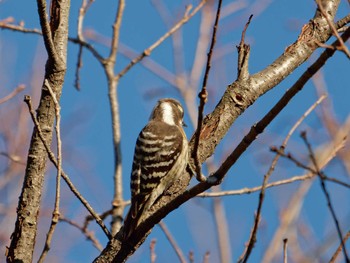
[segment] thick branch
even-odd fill
[[[11,237],[11,243],[7,255],[7,262],[32,262],[37,229],[38,216],[40,208],[40,204],[47,158],[47,152],[39,136],[36,128],[34,128],[28,154],[27,163],[23,185],[17,209],[17,218],[14,231]],[[46,1],[42,0],[38,0],[38,7],[44,40],[48,53],[48,58],[45,70],[45,83],[47,80],[55,95],[58,101],[60,99],[64,78],[66,66],[66,55],[68,32],[68,19],[70,4],[69,0],[51,1],[51,16],[50,27],[48,24],[46,10]],[[43,81],[41,98],[39,106],[37,110],[37,118],[46,141],[51,145],[53,127],[55,116],[55,106],[49,91]]]
[[[236,81],[229,85],[222,98],[213,112],[205,117],[200,135],[199,156],[199,161],[204,162],[208,157],[212,155],[216,147],[225,135],[235,120],[251,105],[261,96],[281,82],[286,77],[290,74],[301,64],[306,61],[315,50],[319,47],[318,43],[323,43],[331,37],[332,32],[325,18],[319,15],[317,11],[314,19],[304,26],[300,35],[296,42],[289,46],[279,58],[264,70],[258,73]],[[213,185],[208,182],[200,183],[185,192],[191,178],[190,174],[184,174],[179,181],[168,191],[171,195],[165,194],[152,208],[149,212],[150,216],[144,221],[139,226],[133,234],[126,240],[122,240],[122,229],[94,262],[124,262],[143,242],[155,224],[182,204]],[[216,183],[220,183],[222,179],[234,162],[255,139],[258,134],[267,126],[276,115],[272,114],[272,119],[267,122],[262,122],[263,126],[254,126],[248,137],[249,141],[243,140],[231,157],[235,159],[228,160],[212,177],[217,177]],[[339,4],[339,0],[337,0],[329,12],[333,15],[333,18]],[[324,55],[327,60],[335,51],[326,50]],[[314,72],[306,72],[306,81]],[[191,150],[193,150],[194,138],[193,136],[190,142]],[[298,83],[296,89],[300,90],[304,84]],[[350,34],[349,30],[343,34],[344,39]],[[325,61],[324,59],[319,66],[321,68]],[[282,100],[283,107],[287,104]],[[291,100],[290,96],[287,101]]]

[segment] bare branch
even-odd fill
[[[21,84],[17,86],[11,93],[4,97],[0,99],[0,104],[1,104],[11,99],[17,95],[19,93],[25,89],[25,85],[23,84]]]
[[[287,255],[287,251],[288,239],[286,238],[284,239],[283,240],[283,263],[287,263],[288,262]]]
[[[336,27],[327,14],[325,10],[322,5],[321,1],[319,0],[315,1],[317,2],[318,7],[322,14],[326,19],[329,25],[337,39],[338,39],[339,43],[339,47],[336,49],[341,50],[347,55],[347,56],[350,60],[350,53],[344,42],[340,36],[336,28]]]
[[[199,161],[199,156],[198,149],[201,131],[203,123],[203,113],[205,104],[208,98],[207,86],[207,82],[211,66],[211,60],[214,48],[216,41],[216,35],[221,8],[222,0],[219,0],[217,10],[216,16],[214,24],[210,47],[207,56],[207,61],[205,73],[203,80],[202,88],[198,96],[200,100],[198,109],[197,128],[195,134],[194,147],[193,152],[194,163],[195,165],[196,177],[198,181],[202,182],[206,181],[205,175],[202,175],[201,169],[201,165]]]
[[[95,236],[93,232],[89,231],[85,228],[80,226],[78,223],[73,221],[69,219],[64,217],[65,216],[60,215],[59,221],[65,222],[81,231],[83,233],[87,240],[91,241],[94,246],[100,251],[102,251],[103,247],[102,246]]]
[[[111,235],[101,219],[98,215],[93,209],[86,199],[82,196],[74,185],[70,180],[67,174],[62,170],[61,176],[65,181],[73,193],[81,202],[90,213],[95,219],[96,221],[100,226],[108,238],[111,238]],[[25,102],[27,103],[31,117],[34,123],[37,130],[38,130],[38,134],[43,143],[49,157],[50,161],[54,164],[56,168],[58,168],[58,164],[56,159],[54,155],[44,137],[34,112],[31,102],[31,98],[27,95],[25,98]]]
[[[56,125],[55,125],[57,145],[57,164],[56,187],[56,192],[54,210],[52,214],[52,217],[50,226],[45,243],[45,245],[38,261],[40,263],[44,262],[50,248],[51,243],[53,235],[59,219],[60,215],[59,207],[60,207],[61,176],[62,170],[62,147],[60,129],[60,106],[55,94],[47,80],[45,80],[45,85],[49,91],[55,105]]]
[[[255,219],[249,240],[246,249],[242,255],[237,262],[247,262],[248,259],[254,247],[257,237],[256,237],[259,224],[261,215],[261,211],[262,207],[265,197],[265,192],[267,183],[275,168],[279,159],[280,155],[281,154],[277,153],[273,160],[271,165],[268,171],[264,176],[260,193],[259,198],[258,206],[256,214]],[[315,108],[318,105],[327,97],[323,96],[317,100],[299,119],[293,126],[288,133],[281,146],[279,150],[283,152],[290,138],[293,133],[302,122]]]
[[[117,94],[118,81],[115,77],[114,70],[119,43],[119,36],[121,24],[125,6],[125,0],[120,0],[116,14],[115,21],[113,25],[113,33],[109,57],[105,59],[104,69],[108,80],[108,94],[110,107],[112,118],[113,143],[114,155],[114,195],[112,203],[113,207],[112,212],[111,231],[113,236],[115,235],[122,225],[124,207],[118,204],[123,203],[122,172],[122,158],[120,140],[121,142],[120,119],[119,108]]]
[[[338,256],[342,250],[343,246],[350,237],[350,231],[347,232],[347,233],[340,244],[330,260],[329,263],[333,263],[336,262]]]
[[[275,254],[280,252],[278,248],[280,243],[282,239],[286,237],[286,233],[289,233],[296,220],[300,213],[301,209],[301,205],[305,197],[308,192],[314,181],[315,180],[310,180],[302,182],[294,192],[293,196],[288,203],[284,207],[284,212],[283,217],[281,217],[279,225],[275,233],[268,246],[261,262],[266,263],[273,261]],[[330,161],[334,159],[334,158],[344,146],[346,141],[346,138],[349,133],[350,128],[349,123],[345,123],[343,127],[337,133],[332,141],[320,146],[317,151],[317,159],[321,169],[322,169],[328,165]],[[316,176],[316,174],[312,172],[308,172],[307,175],[312,176]]]
[[[36,112],[38,122],[37,127],[43,128],[41,138],[38,134],[38,129],[34,127],[30,144],[24,178],[17,208],[17,216],[13,234],[11,236],[11,243],[8,250],[7,257],[7,261],[12,262],[18,261],[25,262],[32,262],[34,250],[37,234],[38,218],[40,207],[47,161],[47,151],[44,145],[43,140],[50,146],[52,139],[55,111],[54,104],[48,91],[43,82],[41,89],[41,97],[39,105]],[[47,51],[48,57],[45,69],[45,75],[44,79],[49,82],[58,100],[60,99],[66,70],[68,26],[70,4],[69,0],[51,1],[50,12],[50,25],[47,17],[46,4],[46,0],[37,0],[38,10],[45,46]]]
[[[180,262],[182,263],[186,263],[187,262],[185,258],[184,254],[181,249],[178,245],[172,234],[170,232],[167,227],[163,221],[162,221],[158,223],[158,224],[164,233],[166,237],[170,243],[178,257]]]
[[[49,58],[53,60],[57,65],[62,64],[60,63],[59,62],[59,58],[54,45],[51,29],[46,12],[47,6],[46,0],[37,0],[39,19],[40,17],[40,22],[43,33],[43,37],[45,45]]]
[[[249,60],[250,50],[250,45],[246,44],[245,41],[245,35],[249,25],[253,16],[251,14],[242,32],[241,40],[239,46],[237,46],[238,54],[237,72],[238,76],[237,79],[242,81],[247,79],[249,76],[248,64]]]
[[[156,259],[155,247],[156,243],[156,239],[152,239],[150,245],[150,261],[151,263],[155,263]]]
[[[202,7],[205,4],[206,0],[202,0],[194,10],[190,13],[189,14],[191,5],[187,7],[184,17],[167,32],[153,44],[142,52],[139,56],[134,59],[122,70],[115,76],[115,79],[118,80],[136,64],[141,61],[144,57],[149,56],[153,50],[157,47],[166,39],[175,32],[184,24],[188,22]]]
[[[325,184],[324,175],[320,168],[310,143],[307,138],[307,133],[302,131],[301,136],[305,143],[307,147],[309,154],[311,160],[316,170],[316,173],[320,179],[322,191],[323,191],[327,201],[327,204],[329,208],[335,224],[339,237],[341,243],[344,256],[345,259],[347,263],[349,263],[350,261],[345,245],[343,241],[343,237],[341,229],[333,206],[331,200],[330,196]]]

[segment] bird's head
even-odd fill
[[[157,105],[154,108],[151,114],[150,119],[151,120],[155,120],[164,122],[168,124],[169,125],[186,126],[183,120],[184,115],[184,111],[182,105],[177,100],[169,98],[165,98],[158,101]]]

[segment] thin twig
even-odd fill
[[[56,188],[56,192],[54,210],[52,214],[52,218],[49,230],[46,238],[45,245],[38,261],[40,263],[44,262],[45,258],[49,251],[53,235],[59,219],[60,215],[59,209],[60,203],[60,197],[62,165],[62,147],[60,129],[60,106],[55,94],[50,85],[48,81],[49,80],[45,80],[44,86],[49,90],[51,96],[54,103],[55,108],[56,122],[55,129],[56,133],[57,149],[57,165]]]
[[[85,218],[85,220],[83,226],[84,229],[87,229],[90,222],[91,221],[95,220],[93,216],[89,215],[88,214]],[[112,213],[112,209],[110,209],[106,211],[101,214],[99,214],[99,217],[103,220],[105,220],[107,216],[111,215]]]
[[[184,15],[183,18],[168,31],[153,44],[142,52],[139,56],[135,58],[122,70],[115,76],[115,80],[116,78],[118,80],[136,64],[141,61],[144,57],[149,56],[153,50],[157,47],[166,39],[179,29],[182,25],[189,21],[202,7],[205,4],[206,0],[202,0],[197,6],[191,13],[189,13],[191,6],[188,6]]]
[[[193,151],[193,155],[197,180],[201,182],[206,182],[206,176],[202,175],[201,168],[201,164],[199,160],[199,150],[198,152],[200,136],[203,122],[203,113],[205,104],[208,98],[207,86],[207,82],[211,66],[211,60],[214,48],[216,41],[216,36],[220,15],[222,0],[219,0],[214,24],[213,29],[209,51],[207,55],[207,62],[204,76],[203,81],[202,88],[198,95],[200,101],[198,109],[197,128],[195,134],[195,138]]]
[[[111,228],[112,235],[116,234],[122,224],[124,207],[119,205],[119,203],[123,203],[122,170],[121,136],[120,119],[117,91],[118,81],[115,77],[114,70],[116,62],[119,43],[119,39],[121,24],[125,6],[125,0],[120,0],[116,14],[115,21],[113,25],[113,33],[109,56],[106,58],[104,68],[108,81],[108,94],[111,113],[112,121],[113,144],[114,156],[114,194],[112,203],[113,205]]]
[[[26,165],[26,162],[22,161],[21,157],[17,155],[13,154],[10,154],[6,152],[0,152],[0,155],[4,156],[13,162],[23,165]]]
[[[39,29],[35,28],[31,29],[25,28],[25,27],[21,25],[10,24],[7,22],[2,22],[4,21],[0,22],[0,28],[4,29],[8,29],[10,30],[19,32],[24,33],[28,33],[33,34],[42,35],[42,31]]]
[[[185,258],[184,254],[181,249],[178,245],[172,234],[170,232],[167,227],[163,221],[160,221],[158,224],[164,233],[166,237],[170,243],[178,257],[180,262],[182,263],[186,263],[187,262]]]
[[[77,90],[80,90],[80,72],[83,65],[82,59],[83,51],[83,46],[81,45],[79,45],[78,55],[76,68],[75,75],[75,80],[74,85]]]
[[[111,61],[112,64],[115,64],[116,58],[117,53],[119,44],[119,37],[121,25],[122,20],[125,6],[125,0],[121,0],[119,1],[118,10],[116,16],[115,21],[113,25],[113,32],[112,39],[109,56],[107,60],[110,61]]]
[[[105,61],[105,60],[99,52],[89,43],[85,41],[78,38],[70,37],[68,37],[68,41],[72,42],[72,43],[80,45],[89,50],[94,57],[99,61],[101,65],[104,65]],[[41,30],[36,28],[30,29],[26,28],[21,25],[16,25],[0,22],[0,28],[7,29],[23,33],[35,34],[39,35],[43,35],[43,34]]]
[[[99,217],[103,220],[108,216],[112,214],[113,210],[113,209],[113,208],[106,211],[99,215]],[[87,228],[90,221],[94,220],[94,217],[90,216],[92,215],[87,215],[85,219],[84,226],[86,228]],[[127,200],[125,201],[124,201],[118,204],[120,206],[121,206],[125,207],[130,205],[131,204],[131,200]]]
[[[156,239],[152,239],[150,243],[150,261],[151,263],[155,263],[156,259],[155,247],[156,243]]]
[[[288,202],[284,207],[284,211],[283,215],[280,219],[280,223],[271,240],[268,246],[265,251],[265,253],[261,262],[272,262],[275,255],[280,252],[278,248],[282,239],[286,237],[286,235],[296,222],[297,218],[300,214],[302,204],[305,197],[310,188],[315,180],[311,179],[300,184],[297,189],[293,192],[293,195]],[[349,134],[349,128],[347,124],[344,124],[344,126],[340,128],[337,134],[332,141],[318,147],[317,156],[318,161],[322,170],[325,167],[336,157],[339,152],[344,146],[346,142],[347,135]],[[313,176],[318,176],[311,172],[307,172],[308,175]]]
[[[210,40],[211,40],[210,36],[212,33],[212,24],[215,18],[213,12],[212,7],[215,3],[215,1],[211,1],[206,5],[204,6],[201,15],[201,20],[199,28],[199,36],[198,36],[195,50],[194,55],[193,63],[191,66],[191,70],[189,79],[189,83],[192,89],[196,88],[200,85],[199,82],[206,64],[206,57],[202,55],[209,50]],[[198,114],[196,116],[190,117],[195,127],[195,120]],[[189,102],[193,104],[193,99]],[[222,20],[222,13],[221,18]]]
[[[284,239],[283,240],[283,263],[287,263],[288,262],[287,257],[287,251],[288,239],[286,238]]]
[[[47,10],[47,5],[46,0],[37,0],[38,12],[40,20],[41,27],[43,32],[43,36],[44,42],[49,58],[54,60],[53,61],[58,65],[59,65],[59,58],[54,45],[52,36],[53,36],[51,31],[46,10]]]
[[[210,253],[208,250],[204,255],[203,259],[203,263],[209,263]]]
[[[71,181],[68,175],[62,170],[61,176],[65,181],[73,193],[81,202],[89,212],[95,219],[97,223],[102,229],[108,238],[111,239],[112,237],[108,229],[105,225],[104,223],[85,198],[81,195],[77,189]],[[31,101],[31,97],[27,94],[24,99],[24,100],[28,107],[30,115],[37,130],[40,138],[41,139],[48,154],[49,160],[54,164],[56,168],[58,168],[58,164],[56,159],[48,144],[45,139],[40,127],[39,123],[35,115],[35,113],[33,109]]]
[[[220,191],[216,192],[204,193],[197,195],[197,197],[208,198],[227,196],[240,195],[249,194],[260,191],[262,189],[262,185],[250,188],[244,188],[236,190]],[[316,176],[313,172],[307,174],[299,176],[295,176],[288,179],[281,180],[270,183],[265,186],[265,190],[266,189],[282,185],[290,184],[294,182],[300,181],[304,181],[312,178]],[[325,179],[331,182],[334,182],[343,186],[350,188],[350,184],[341,181],[334,178],[326,177]]]
[[[290,160],[291,161],[296,165],[299,167],[309,171],[314,174],[315,174],[319,173],[313,168],[305,164],[300,161],[290,153],[285,153],[281,150],[274,147],[271,147],[271,151],[272,151],[280,155],[280,156]],[[347,183],[340,180],[336,178],[329,177],[322,173],[321,174],[323,178],[323,179],[346,187],[349,188],[350,188],[350,184]],[[347,138],[344,138],[344,142],[346,139]]]
[[[285,158],[291,161],[296,165],[299,167],[309,171],[310,172],[316,175],[319,172],[313,168],[305,164],[300,161],[290,153],[285,153],[281,150],[274,147],[271,147],[271,151],[276,153]],[[324,180],[339,184],[348,188],[350,188],[350,184],[347,183],[340,180],[336,178],[329,177],[322,173],[321,173]],[[344,142],[346,139],[347,138],[344,138]]]
[[[194,254],[193,251],[189,251],[189,256],[188,254],[189,261],[190,263],[194,263],[195,262],[194,258]]]
[[[316,0],[317,4],[320,11],[327,21],[327,22],[337,39],[338,39],[339,43],[339,47],[334,47],[337,48],[338,50],[342,50],[347,56],[350,60],[350,53],[344,42],[340,36],[337,30],[335,25],[334,24],[330,19],[319,0]]]
[[[339,222],[336,215],[334,208],[331,201],[331,198],[325,184],[324,175],[322,171],[320,169],[316,159],[312,148],[310,143],[307,138],[307,133],[302,131],[301,136],[302,138],[307,147],[309,154],[311,160],[316,170],[316,172],[320,180],[322,191],[323,191],[327,201],[327,204],[329,208],[334,221],[339,236],[343,251],[344,257],[347,263],[349,263],[350,261],[345,245],[343,241],[343,237]]]
[[[350,231],[347,232],[347,233],[340,244],[339,245],[329,262],[329,263],[333,263],[336,262],[338,256],[342,250],[343,246],[350,237]]]
[[[259,198],[258,206],[255,218],[254,223],[248,243],[245,250],[241,256],[238,261],[241,262],[247,262],[248,259],[251,253],[255,243],[257,239],[256,237],[259,224],[261,215],[261,211],[263,203],[265,196],[265,192],[268,181],[274,170],[281,155],[279,152],[277,152],[268,171],[264,176],[264,177]],[[279,149],[281,153],[284,153],[284,150],[291,136],[297,128],[308,115],[314,110],[316,106],[320,104],[327,96],[323,95],[305,112],[293,126],[288,133],[282,144]]]
[[[350,14],[347,15],[341,19],[336,22],[335,25],[336,28],[338,32],[344,32],[348,27],[345,25],[348,24],[350,21]]]
[[[80,230],[87,240],[91,241],[93,245],[94,246],[100,251],[104,250],[101,244],[97,238],[95,237],[94,232],[90,231],[89,232],[86,228],[82,227],[76,222],[65,217],[61,215],[59,219],[60,221],[65,222],[74,227]]]
[[[230,230],[229,232],[230,227],[228,221],[227,223],[228,219],[226,216],[224,204],[223,199],[219,197],[215,197],[212,203],[214,216],[214,221],[216,230],[217,240],[217,245],[219,250],[219,254],[220,262],[230,262],[232,258],[231,248],[230,235]],[[213,189],[221,187],[218,184],[217,186],[213,186]]]
[[[88,5],[86,0],[83,0],[80,8],[79,11],[77,26],[77,39],[80,41],[86,41],[84,40],[83,31],[83,24]],[[79,44],[77,63],[75,74],[75,81],[74,85],[77,90],[80,90],[80,71],[82,67],[82,63],[83,45]],[[88,2],[91,3],[92,1]]]
[[[19,93],[25,89],[25,85],[23,84],[21,84],[17,86],[11,93],[0,99],[0,104],[1,104],[11,99],[17,95]]]
[[[249,45],[245,43],[245,38],[246,32],[252,19],[253,15],[250,15],[246,24],[242,32],[241,39],[239,44],[237,47],[238,53],[237,74],[237,79],[242,81],[248,79],[249,75],[248,66],[250,50],[250,46]]]

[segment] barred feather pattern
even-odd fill
[[[129,225],[127,231],[128,236],[142,220],[142,215],[151,208],[151,207],[157,200],[181,175],[186,168],[188,157],[188,144],[186,136],[182,127],[183,123],[183,111],[181,106],[176,100],[170,99],[164,99],[159,101],[152,113],[149,123],[143,128],[138,137],[135,148],[131,177],[131,207],[128,216],[126,221]],[[133,220],[132,224],[127,220]]]

